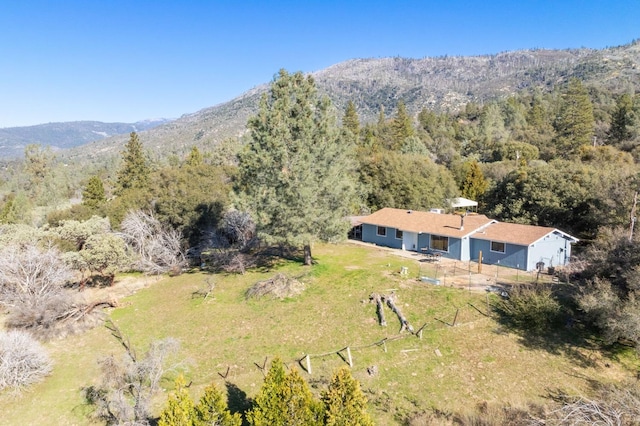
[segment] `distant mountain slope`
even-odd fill
[[[42,124],[33,126],[0,128],[0,158],[18,157],[23,155],[25,147],[30,144],[39,144],[43,146],[49,146],[55,150],[72,148],[90,142],[121,134],[127,134],[133,131],[142,131],[154,128],[169,121],[164,119],[149,120],[133,123],[106,123],[94,121],[84,121]]]
[[[634,88],[640,93],[640,40],[627,45],[599,50],[585,49],[561,50],[526,50],[481,56],[412,59],[402,58],[353,59],[313,73],[320,91],[329,96],[340,114],[349,100],[354,101],[362,122],[374,121],[382,105],[389,117],[394,113],[397,102],[403,99],[410,113],[416,114],[423,108],[454,111],[471,101],[482,102],[511,95],[519,91],[534,88],[549,90],[573,77],[581,78],[586,84],[617,90]],[[170,153],[182,154],[193,145],[209,147],[227,138],[239,136],[245,132],[247,119],[256,112],[260,95],[269,89],[266,84],[252,89],[239,97],[228,102],[192,113],[142,134],[140,140],[159,155]],[[118,153],[127,137],[120,136],[92,143],[67,153],[72,157],[92,156]]]

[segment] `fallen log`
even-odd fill
[[[381,326],[385,326],[387,325],[384,312],[384,305],[382,299],[380,295],[376,293],[372,293],[369,298],[370,300],[375,302],[377,306],[377,315]]]
[[[60,322],[71,321],[79,321],[88,315],[92,313],[93,310],[99,307],[103,308],[108,307],[117,307],[117,301],[113,300],[106,300],[104,301],[99,301],[86,305],[73,305],[68,309],[57,316],[56,320]]]
[[[399,307],[395,303],[395,298],[394,294],[388,295],[390,296],[383,295],[382,300],[386,302],[387,306],[397,315],[399,320],[401,324],[400,332],[406,329],[411,333],[414,333],[414,328],[410,325],[408,321],[401,311]]]

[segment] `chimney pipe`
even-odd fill
[[[466,215],[466,214],[460,216],[461,218],[460,227],[460,231],[464,230],[464,219]]]

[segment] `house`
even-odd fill
[[[368,216],[359,218],[362,241],[393,248],[426,253],[435,253],[444,257],[464,261],[477,261],[482,255],[482,262],[488,264],[496,264],[528,271],[547,266],[558,266],[567,264],[571,255],[571,244],[576,243],[577,239],[557,229],[553,228],[499,222],[484,215],[473,214],[469,215],[446,214],[390,208],[384,208]]]

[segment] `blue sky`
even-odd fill
[[[312,0],[282,1],[221,1],[21,0],[0,0],[0,128],[62,121],[93,120],[108,122],[132,122],[149,118],[175,118],[231,99],[257,85],[269,82],[280,68],[296,71],[312,72],[351,58],[401,56],[416,58],[446,55],[475,55],[530,48],[600,48],[625,44],[640,37],[640,0],[601,0],[417,1],[407,0],[385,1]]]

